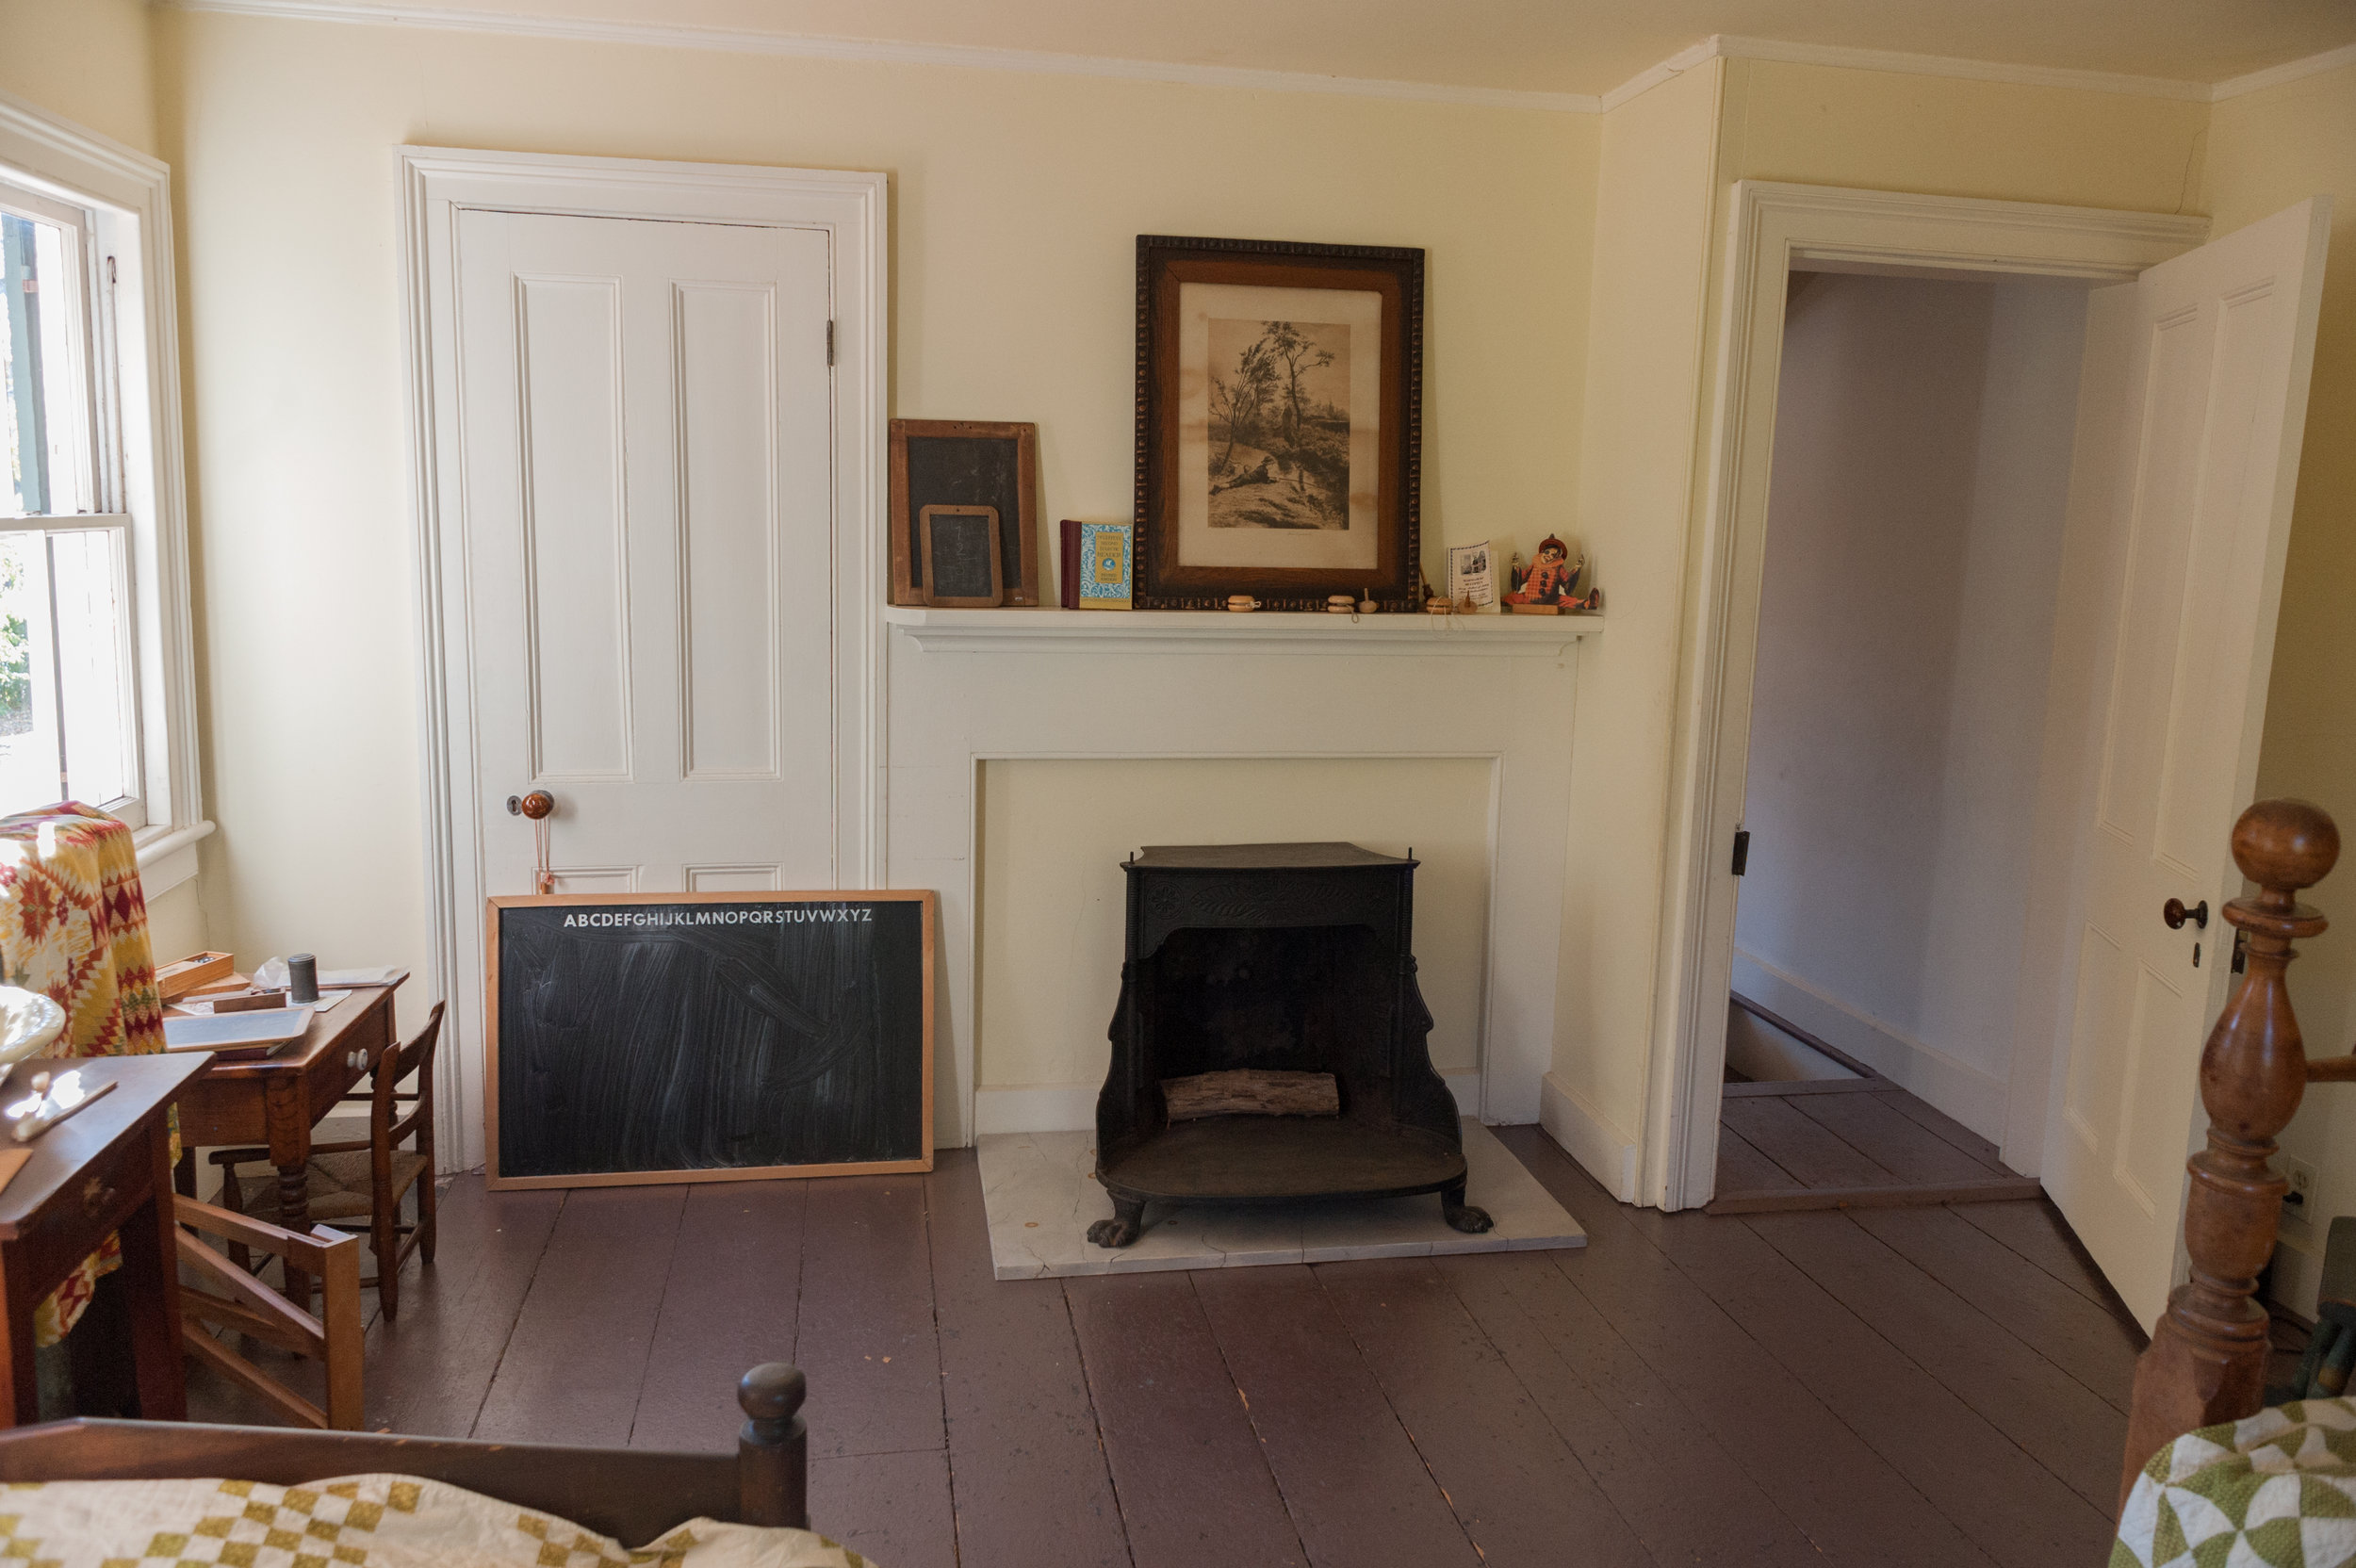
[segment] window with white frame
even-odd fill
[[[0,500],[0,813],[72,797],[126,814],[140,827],[136,696],[132,662],[126,514],[120,506],[121,475],[107,433],[118,428],[94,305],[105,302],[103,258],[95,254],[90,213],[22,188],[0,182],[0,429],[6,433],[7,489]]]
[[[0,93],[0,813],[72,799],[108,810],[135,829],[150,893],[194,872],[193,842],[209,829],[199,809],[172,292],[168,170],[161,163]]]

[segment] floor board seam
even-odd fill
[[[464,1435],[472,1438],[513,1344],[516,1331],[522,1320],[524,1304],[529,1298],[564,1208],[571,1197],[571,1190],[565,1190],[559,1200],[556,1214],[550,1219],[521,1291],[517,1293],[515,1309],[501,1338],[499,1354],[494,1358]]]
[[[927,1278],[929,1316],[934,1336],[937,1375],[937,1395],[940,1405],[951,1546],[953,1563],[963,1563],[962,1517],[957,1507],[957,1486],[947,1404],[948,1371],[941,1348],[944,1341],[941,1317],[941,1282],[932,1228],[937,1169],[925,1172],[921,1184],[920,1217],[924,1228],[924,1250]],[[806,1240],[809,1233],[806,1187],[803,1260],[797,1260],[795,1348],[798,1352],[801,1272],[806,1261]]]
[[[1839,1131],[1807,1111],[1802,1105],[1787,1100],[1794,1111],[1821,1129],[1855,1151],[1862,1158],[1885,1171],[1893,1185],[1921,1184],[1908,1182],[1887,1165],[1857,1145]],[[1810,1097],[1799,1097],[1803,1100]]]
[[[1333,1265],[1308,1265],[1313,1281],[1373,1384],[1380,1397],[1410,1445],[1418,1463],[1444,1502],[1450,1516],[1480,1561],[1486,1562],[1486,1555],[1444,1483],[1440,1481],[1421,1444],[1386,1386],[1366,1348],[1325,1285],[1322,1270]]]
[[[1079,1333],[1067,1281],[1056,1280],[1056,1297],[1063,1309],[1066,1326],[1088,1396],[1088,1414],[1097,1452],[1114,1505],[1115,1517],[1119,1520],[1123,1555],[1134,1566],[1136,1559],[1127,1507],[1122,1498],[1119,1479],[1111,1462],[1085,1343]]]
[[[664,1264],[663,1282],[649,1321],[646,1357],[642,1364],[637,1390],[633,1399],[630,1427],[621,1446],[632,1446],[641,1409],[644,1405],[648,1380],[653,1371],[656,1347],[661,1335],[663,1310],[668,1299],[673,1275],[672,1266],[677,1260],[678,1239],[685,1222],[687,1205],[692,1195],[681,1199]]]
[[[1304,1568],[1313,1561],[1300,1518],[1269,1457],[1267,1439],[1218,1332],[1217,1321],[1201,1297],[1195,1270],[1186,1271],[1189,1292],[1232,1390],[1235,1392],[1271,1484],[1292,1529]]]

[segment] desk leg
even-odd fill
[[[7,1266],[18,1261],[8,1256],[8,1249],[0,1247],[0,1300],[6,1300],[5,1347],[0,1348],[0,1419],[12,1427],[37,1424],[40,1414],[33,1319],[39,1301],[21,1289],[17,1271]]]
[[[151,1125],[152,1176],[147,1199],[135,1209],[119,1233],[140,1417],[145,1420],[186,1421],[187,1415],[181,1309],[176,1273],[176,1241],[171,1184],[172,1172],[168,1134],[159,1115]]]
[[[311,1229],[307,1187],[307,1159],[302,1162],[278,1167],[279,1224],[300,1234],[307,1234]],[[286,1296],[308,1312],[313,1283],[309,1275],[295,1268],[288,1263],[284,1266]]]

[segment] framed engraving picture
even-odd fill
[[[1142,236],[1137,239],[1137,334],[1134,601],[1138,609],[1221,609],[1230,595],[1252,595],[1268,610],[1325,610],[1329,596],[1345,592],[1398,609],[1412,608],[1419,545],[1420,378],[1424,252],[1413,249]]]

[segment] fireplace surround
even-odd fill
[[[1114,1199],[1115,1216],[1091,1227],[1088,1238],[1104,1248],[1127,1247],[1141,1233],[1146,1204],[1158,1200],[1258,1203],[1440,1193],[1445,1219],[1461,1232],[1487,1231],[1490,1216],[1465,1201],[1466,1168],[1454,1099],[1428,1057],[1432,1020],[1418,989],[1413,946],[1414,860],[1332,842],[1149,847],[1126,862],[1126,926],[1121,993],[1110,1030],[1113,1059],[1097,1102],[1097,1177]],[[1219,1115],[1171,1121],[1164,1098],[1164,1081],[1239,1070],[1332,1075],[1339,1110],[1330,1115]]]

